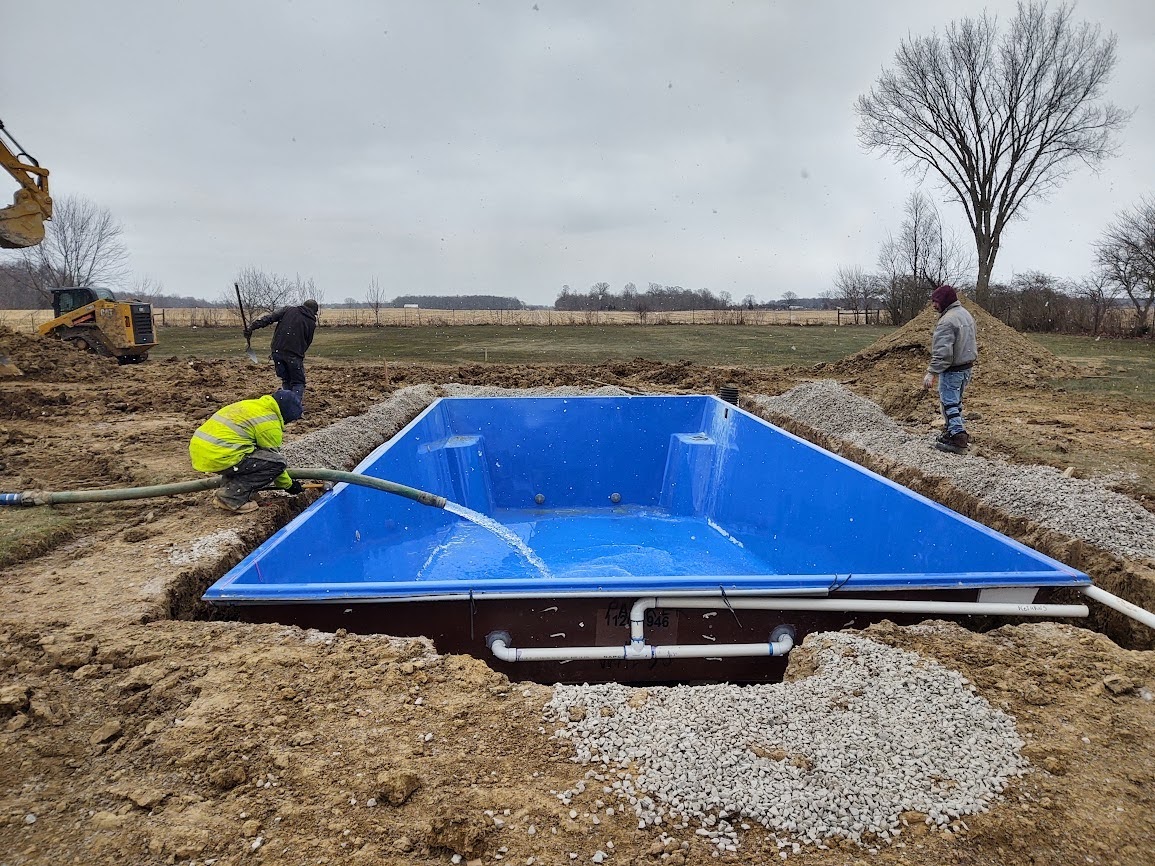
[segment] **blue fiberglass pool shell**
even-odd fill
[[[210,587],[204,600],[226,604],[276,604],[469,598],[791,593],[802,594],[1073,586],[1090,584],[1087,576],[712,396],[441,398],[362,462],[355,471],[436,493],[492,518],[514,532],[545,562],[545,574],[497,536],[449,512],[360,486],[337,485]]]

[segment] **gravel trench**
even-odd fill
[[[777,397],[755,396],[748,400],[766,414],[784,416],[887,459],[918,469],[922,474],[947,478],[953,486],[1013,516],[1028,518],[1053,530],[1130,560],[1155,560],[1155,516],[1125,495],[1110,490],[1102,481],[1066,477],[1053,467],[1015,464],[976,455],[948,455],[933,449],[933,437],[909,434],[872,402],[855,395],[831,379],[802,384]]]

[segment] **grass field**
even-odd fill
[[[1070,391],[1092,394],[1115,394],[1155,405],[1155,340],[1113,340],[1050,334],[1031,334],[1032,338],[1055,354],[1071,361],[1091,373],[1088,377],[1061,381],[1062,385]]]
[[[367,328],[339,327],[318,329],[309,357],[348,361],[379,360],[453,364],[483,362],[523,364],[542,363],[598,363],[609,360],[629,360],[639,357],[666,362],[686,359],[701,365],[743,365],[756,366],[809,365],[837,360],[855,352],[893,330],[888,327],[867,326],[821,327],[689,325],[641,326],[474,326],[447,327]],[[228,329],[169,328],[160,332],[161,343],[154,356],[242,357],[245,347],[243,335]],[[253,345],[259,356],[266,356],[271,333],[263,330],[254,337]]]
[[[702,325],[525,327],[476,325],[472,326],[381,328],[334,327],[318,329],[310,357],[344,361],[396,361],[430,363],[598,363],[609,360],[629,360],[639,357],[666,362],[689,360],[698,365],[768,366],[808,365],[839,360],[861,349],[894,329],[874,326],[812,327]],[[1120,396],[1155,406],[1155,340],[1114,340],[1035,333],[1029,337],[1056,354],[1086,368],[1091,376],[1059,382],[1071,392]],[[169,328],[162,331],[155,356],[243,357],[244,337],[229,328]],[[264,331],[253,340],[258,356],[266,356],[271,333]]]

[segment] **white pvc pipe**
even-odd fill
[[[638,599],[631,609],[631,644],[644,644],[644,615],[646,610],[654,608],[733,609],[792,610],[885,613],[917,613],[959,615],[1031,616],[1062,617],[1086,617],[1089,611],[1086,605],[1056,605],[1029,603],[964,602],[834,598],[705,598],[678,596],[664,597],[658,596]]]
[[[793,639],[788,635],[784,635],[777,640],[763,643],[735,644],[676,645],[654,646],[644,644],[639,647],[627,646],[546,647],[526,648],[510,647],[502,636],[490,640],[490,649],[498,659],[508,662],[590,660],[638,660],[684,658],[711,658],[777,656],[786,655],[793,647]]]
[[[510,647],[503,638],[496,638],[490,641],[490,649],[498,659],[508,662],[589,660],[625,660],[627,647],[619,646],[553,647],[518,648]]]
[[[955,615],[1086,617],[1089,611],[1086,605],[1058,605],[1026,603],[962,602],[835,598],[650,596],[638,599],[631,608],[631,638],[628,646],[595,646],[516,648],[510,646],[506,636],[494,636],[488,643],[496,658],[509,662],[589,660],[640,660],[662,658],[710,658],[776,656],[786,655],[794,646],[793,637],[786,633],[767,643],[689,645],[648,645],[644,636],[645,611],[652,608],[794,610],[887,613],[917,613]],[[1102,594],[1151,618],[1147,623],[1155,627],[1155,616],[1107,593]]]
[[[795,646],[792,637],[787,633],[777,640],[768,643],[684,645],[643,646],[642,658],[711,658],[765,656],[785,656]],[[629,658],[637,657],[630,653]]]
[[[1155,630],[1155,614],[1128,601],[1093,585],[1080,588],[1083,594]]]

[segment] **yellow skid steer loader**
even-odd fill
[[[41,336],[60,338],[80,349],[115,358],[120,364],[136,363],[146,360],[150,349],[157,345],[150,304],[133,301],[117,301],[109,290],[97,288],[71,287],[52,289],[54,319],[38,327]]]

